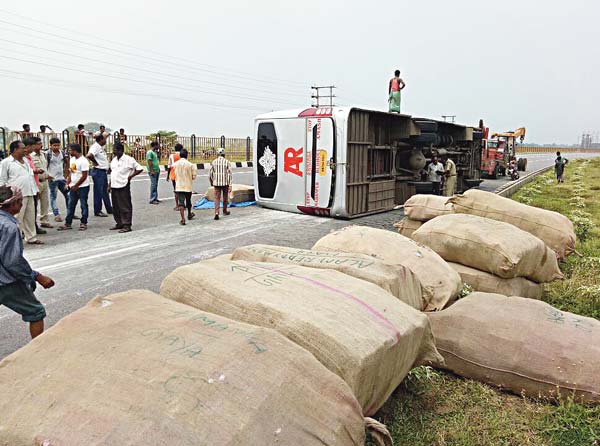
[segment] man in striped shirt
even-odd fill
[[[229,191],[232,181],[231,163],[225,158],[225,148],[218,148],[218,157],[212,161],[210,170],[209,179],[211,186],[213,186],[215,191],[215,220],[219,220],[219,213],[221,197],[223,201],[223,215],[229,215],[230,213],[227,209]]]

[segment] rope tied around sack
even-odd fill
[[[393,440],[389,431],[386,426],[373,418],[365,417],[364,420],[367,433],[371,436],[378,446],[393,446]]]

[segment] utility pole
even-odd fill
[[[333,84],[328,86],[310,86],[314,93],[310,96],[314,100],[312,106],[317,108],[323,105],[328,105],[333,108],[334,104],[334,98],[337,97],[333,94],[333,90],[336,88]],[[321,91],[324,90],[328,90],[328,94],[322,94]],[[322,101],[328,99],[329,104],[323,104]]]

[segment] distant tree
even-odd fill
[[[159,157],[162,159],[166,157],[170,154],[174,147],[177,142],[177,132],[175,131],[158,130],[158,131],[150,134],[147,138],[148,140],[152,141],[156,140],[158,135],[160,135],[160,148]]]

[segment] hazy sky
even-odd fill
[[[16,128],[26,121],[36,128],[45,122],[57,130],[79,122],[99,121],[114,129],[125,126],[128,134],[141,134],[160,129],[177,130],[180,134],[244,136],[252,133],[253,117],[263,111],[310,106],[310,84],[336,84],[337,104],[369,106],[380,109],[387,108],[387,82],[397,67],[408,85],[403,93],[402,112],[429,117],[454,114],[459,122],[475,125],[481,117],[492,130],[504,131],[525,125],[529,142],[575,143],[583,131],[600,132],[600,2],[592,0],[548,1],[403,1],[307,0],[295,2],[271,1],[172,1],[105,0],[101,2],[3,0],[0,4],[0,125]]]

